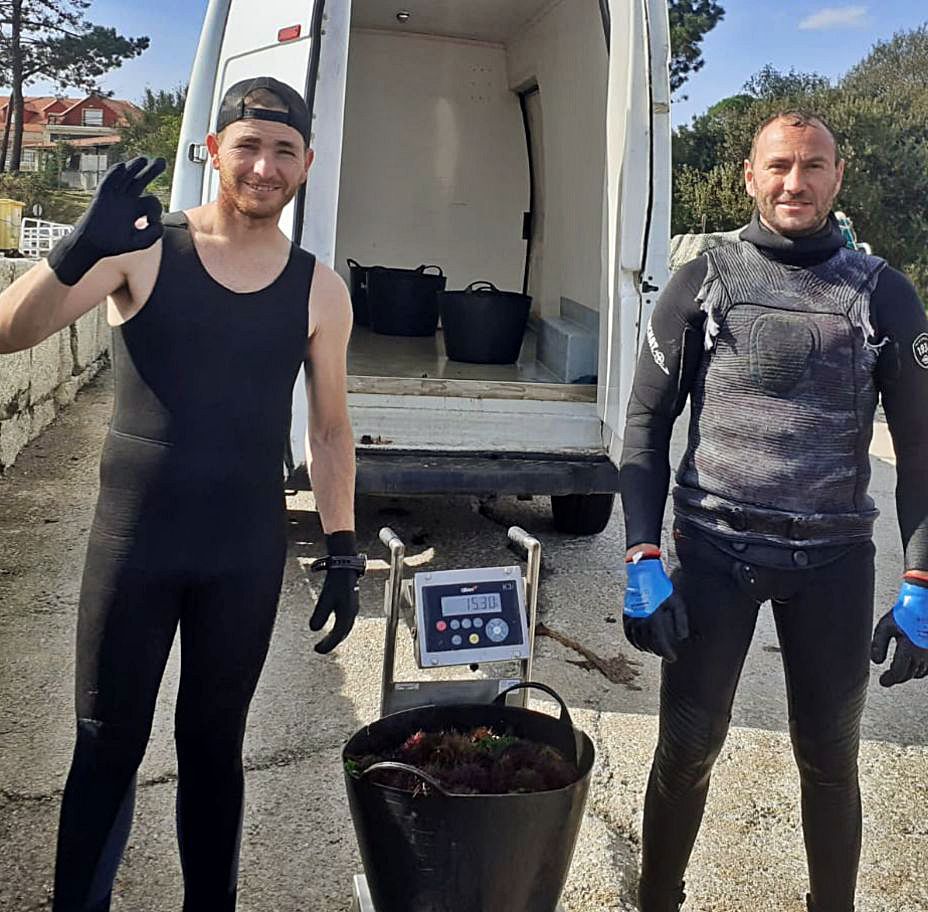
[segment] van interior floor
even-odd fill
[[[354,325],[348,351],[348,374],[354,380],[367,377],[388,377],[394,380],[482,381],[490,384],[494,383],[556,387],[561,394],[558,398],[586,401],[596,398],[596,384],[565,384],[535,358],[536,334],[529,329],[526,333],[519,361],[509,365],[477,364],[454,361],[447,357],[441,329],[434,336],[416,337],[394,336],[378,334],[366,327]],[[365,391],[366,384],[350,382],[351,391]],[[449,384],[449,391],[452,395],[454,384]]]

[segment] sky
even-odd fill
[[[688,96],[687,100],[675,99],[673,118],[675,126],[686,123],[720,99],[739,92],[745,81],[767,63],[781,70],[814,71],[835,80],[869,52],[874,43],[901,30],[914,28],[928,21],[928,4],[923,0],[854,0],[848,4],[837,0],[720,0],[726,11],[725,18],[703,41],[705,66],[688,81],[679,94]],[[188,81],[207,0],[133,0],[93,0],[86,16],[94,23],[113,27],[126,36],[148,35],[152,41],[149,50],[104,77],[100,84],[120,98],[138,101],[147,85],[155,90],[174,88]],[[38,83],[27,90],[27,94],[42,94],[52,88]]]
[[[781,71],[817,72],[835,81],[866,55],[876,42],[890,38],[898,31],[911,29],[928,22],[928,4],[923,0],[886,0],[843,3],[801,0],[719,0],[727,15],[703,41],[704,65],[678,93],[689,97],[686,101],[676,100],[673,110],[674,126],[685,124],[719,100],[738,92],[750,77],[768,63]]]

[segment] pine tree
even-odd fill
[[[85,21],[84,15],[90,0],[0,0],[0,76],[11,86],[11,96],[0,154],[0,170],[19,171],[21,157],[24,115],[24,88],[31,82],[43,79],[50,80],[62,88],[73,87],[88,92],[98,92],[98,79],[127,60],[140,54],[150,45],[148,37],[126,38],[114,30]],[[12,143],[7,168],[7,155],[11,133]]]

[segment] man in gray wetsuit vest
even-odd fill
[[[623,622],[632,645],[663,657],[659,738],[645,800],[639,897],[641,912],[675,912],[684,903],[683,878],[700,825],[713,765],[727,734],[734,695],[762,602],[772,602],[787,682],[790,730],[801,783],[802,816],[811,887],[806,903],[813,912],[853,912],[861,841],[861,810],[857,757],[870,662],[883,663],[894,640],[893,664],[879,679],[885,687],[928,675],[928,317],[911,283],[880,259],[848,248],[831,211],[845,172],[833,134],[819,116],[785,111],[759,126],[745,170],[746,189],[756,202],[756,215],[737,241],[714,249],[678,270],[662,295],[647,328],[628,411],[621,480],[626,526],[628,582]],[[897,457],[897,507],[906,561],[899,599],[873,631],[874,557],[872,530],[877,511],[867,492],[870,477],[869,448],[878,400],[885,410]],[[691,408],[688,445],[676,474],[673,532],[680,566],[667,578],[659,549],[669,479],[670,430],[689,398]]]

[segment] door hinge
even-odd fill
[[[188,158],[191,162],[198,163],[206,163],[209,159],[208,149],[204,144],[190,144],[188,147]]]
[[[522,239],[527,241],[532,239],[533,216],[532,212],[528,211],[523,213]]]

